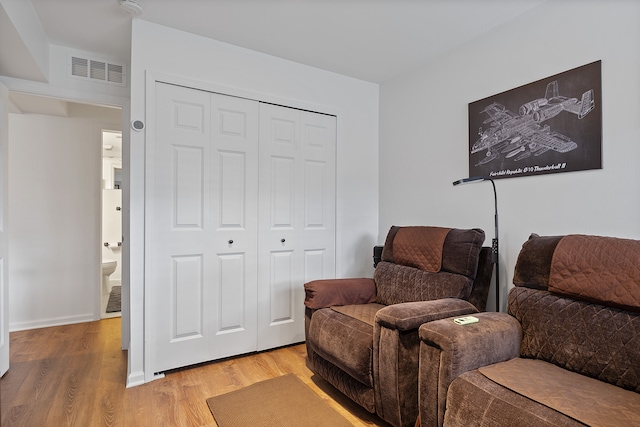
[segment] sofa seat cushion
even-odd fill
[[[517,358],[478,369],[482,374],[493,381],[521,395],[571,417],[588,425],[609,426],[640,425],[640,394],[573,372],[568,371],[550,363],[534,359]]]
[[[347,316],[354,318],[363,322],[373,327],[375,322],[375,317],[378,311],[386,306],[380,304],[374,303],[370,303],[368,304],[360,304],[341,306],[337,306],[331,307],[331,309]]]
[[[373,387],[373,325],[365,320],[375,316],[375,312],[384,306],[373,303],[357,306],[346,306],[337,309],[327,308],[314,312],[309,326],[309,334],[307,338],[307,343],[318,355],[344,371],[356,380],[368,387]],[[336,310],[345,311],[345,307],[347,311],[351,307],[356,318]]]
[[[483,375],[477,369],[465,373],[456,378],[451,384],[448,390],[446,400],[446,411],[444,417],[444,427],[492,427],[497,426],[520,427],[584,427],[584,424],[577,421],[550,408],[518,394],[492,381]]]

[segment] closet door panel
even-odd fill
[[[301,112],[302,132],[301,155],[304,168],[304,225],[301,231],[301,238],[304,242],[305,257],[304,266],[304,282],[325,278],[335,277],[335,249],[336,185],[336,117],[308,112]]]
[[[203,327],[203,315],[202,304],[203,282],[202,273],[203,269],[202,256],[173,256],[172,261],[171,290],[170,318],[174,320],[172,325],[170,342],[174,342],[187,339],[202,338],[204,334]]]
[[[257,219],[258,107],[257,102],[166,84],[157,83],[156,90],[154,137],[148,151],[148,258],[147,267],[150,304],[150,325],[149,359],[153,373],[256,350]]]
[[[272,230],[293,230],[295,221],[294,218],[295,210],[295,180],[296,176],[295,163],[295,158],[287,157],[271,156],[270,169],[271,171],[269,192],[270,208],[270,220],[269,228]]]
[[[271,263],[270,268],[272,276],[269,279],[269,288],[270,292],[268,304],[269,310],[269,326],[273,326],[285,323],[290,323],[295,321],[295,309],[296,299],[295,299],[293,274],[294,268],[294,255],[293,251],[275,251],[271,253]]]
[[[212,281],[211,262],[214,258],[209,243],[210,228],[207,221],[210,215],[210,171],[208,159],[210,155],[210,94],[161,83],[156,83],[154,139],[147,144],[147,271],[147,291],[149,299],[149,361],[154,373],[207,360],[209,353],[208,337],[212,335],[211,316],[204,308],[207,300],[211,299],[211,288],[206,285]]]
[[[258,323],[259,327],[258,350],[304,341],[304,296],[303,285],[307,280],[335,277],[335,218],[335,199],[335,185],[335,117],[308,113],[293,109],[265,104],[260,105],[260,179]]]
[[[204,179],[204,151],[203,147],[194,147],[174,146],[172,159],[174,180],[173,184],[174,190],[174,199],[172,202],[174,213],[174,229],[183,228],[181,229],[193,228],[203,230],[203,209],[205,201],[205,197],[204,190],[205,186]]]
[[[211,244],[215,253],[215,261],[212,266],[215,279],[212,284],[214,289],[211,307],[206,307],[215,313],[214,322],[215,337],[210,341],[212,358],[220,358],[255,351],[257,347],[257,261],[258,125],[258,102],[217,94],[212,94],[211,114],[212,142],[213,149],[211,163],[214,169],[211,185],[213,190],[212,209]]]
[[[235,332],[241,332],[252,327],[247,327],[245,302],[246,304],[246,286],[244,278],[244,273],[246,266],[244,254],[224,254],[218,256],[218,270],[220,274],[219,280],[220,284],[220,298],[217,312],[218,318],[218,325],[217,334],[225,334]]]

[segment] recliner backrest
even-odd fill
[[[412,246],[412,253],[403,257],[416,264],[429,253],[439,252],[441,256],[441,264],[439,270],[456,274],[461,274],[471,279],[476,277],[480,251],[485,238],[485,232],[480,229],[461,229],[437,227],[420,226],[406,227],[392,226],[387,236],[382,255],[382,261],[392,262],[396,264],[412,266],[418,268],[410,263],[404,263],[398,259],[396,246],[405,242],[395,238],[400,231],[406,231],[405,235],[410,234],[426,236],[430,233],[437,238],[430,240],[425,239],[419,242],[414,242]]]
[[[640,393],[640,315],[634,295],[640,290],[640,277],[634,271],[638,265],[636,252],[640,242],[608,237],[575,235],[563,236],[539,236],[533,233],[524,244],[517,261],[513,281],[516,286],[509,293],[508,312],[520,322],[523,334],[520,352],[522,357],[543,360],[573,371]],[[578,283],[577,287],[565,287],[562,280]]]
[[[392,226],[388,234],[382,255],[382,261],[378,264],[374,275],[377,291],[377,302],[386,305],[406,302],[432,300],[449,297],[467,299],[471,293],[478,269],[480,254],[485,236],[483,230],[477,229],[462,230],[437,227],[402,227]]]

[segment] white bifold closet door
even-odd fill
[[[265,104],[255,101],[157,82],[155,86],[153,140],[147,142],[147,182],[146,279],[148,318],[147,360],[153,373],[202,362],[304,341],[304,281],[335,276],[335,117]]]
[[[267,104],[260,104],[260,183],[258,265],[258,309],[258,349],[262,350],[292,343],[304,341],[304,282],[335,276],[335,168],[336,124],[335,117]]]

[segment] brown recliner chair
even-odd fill
[[[394,227],[389,232],[383,249],[381,262],[376,266],[374,278],[317,280],[305,284],[307,366],[359,405],[397,427],[415,425],[418,413],[417,386],[419,351],[418,329],[421,324],[437,319],[474,313],[484,310],[492,274],[491,249],[482,246],[485,238],[484,231],[477,229],[464,230],[435,227]]]
[[[534,234],[523,246],[516,264],[512,287],[508,296],[508,313],[480,313],[478,323],[461,326],[447,318],[421,325],[420,376],[419,382],[421,426],[489,426],[526,427],[640,426],[640,241],[610,237],[577,235],[557,236],[539,236]]]

